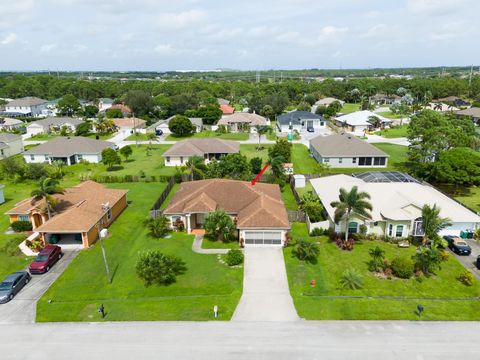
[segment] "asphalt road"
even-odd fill
[[[36,303],[51,285],[58,278],[78,252],[79,251],[64,251],[64,256],[52,267],[48,273],[40,275],[33,275],[31,280],[10,302],[0,305],[0,324],[26,324],[35,322],[36,312]]]
[[[297,322],[189,322],[77,323],[22,325],[0,325],[0,339],[1,359],[70,359],[143,359],[232,359],[334,359],[377,360],[398,359],[419,360],[442,359],[480,359],[480,322],[355,322],[351,321],[337,322]]]

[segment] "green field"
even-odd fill
[[[291,161],[293,162],[294,166],[294,174],[314,174],[319,172],[320,167],[318,163],[315,159],[310,156],[309,149],[305,145],[301,144],[293,144],[292,153],[292,157]]]
[[[344,103],[344,104],[340,111],[339,112],[345,114],[355,112],[360,110],[360,104],[346,103]]]
[[[37,305],[37,321],[102,321],[97,311],[99,305],[104,304],[107,314],[105,321],[134,320],[213,320],[213,305],[219,305],[219,320],[229,320],[241,296],[243,272],[240,268],[229,268],[219,262],[216,255],[202,255],[191,252],[193,236],[182,233],[173,233],[171,238],[157,239],[150,237],[143,223],[154,200],[159,196],[165,185],[161,184],[130,183],[132,184],[110,184],[109,187],[130,189],[128,194],[129,206],[109,229],[110,237],[104,241],[107,256],[114,280],[109,285],[107,281],[100,246],[96,245],[91,249],[82,251],[41,299]],[[168,286],[153,286],[146,288],[136,275],[135,264],[139,251],[158,249],[165,253],[177,255],[186,262],[187,271],[177,277],[176,283]]]
[[[249,133],[245,133],[241,132],[220,134],[214,131],[207,131],[205,130],[198,133],[195,133],[190,136],[184,137],[179,137],[172,134],[168,135],[166,138],[167,141],[175,141],[184,140],[190,138],[203,138],[214,137],[226,140],[234,140],[241,141],[249,139]]]
[[[298,209],[298,205],[295,199],[291,188],[289,184],[288,184],[286,185],[285,185],[281,194],[286,208],[289,210],[296,210]]]
[[[401,119],[403,115],[404,120],[407,116],[405,114],[401,115],[397,113],[394,113],[390,111],[387,111],[383,112],[379,112],[375,114],[377,114],[384,117],[391,119]]]
[[[401,126],[396,126],[392,128],[389,128],[375,132],[376,135],[378,135],[382,136],[386,138],[394,138],[407,137],[408,127],[407,123]]]
[[[240,153],[245,156],[249,159],[256,157],[260,157],[263,161],[265,165],[268,159],[268,149],[274,145],[268,144],[261,144],[259,150],[259,145],[257,144],[240,144]]]
[[[284,253],[290,290],[299,316],[309,320],[345,320],[349,319],[362,320],[414,320],[419,318],[415,313],[416,307],[420,302],[425,308],[423,320],[480,320],[478,300],[441,300],[448,298],[471,298],[480,296],[480,283],[476,280],[473,286],[469,287],[462,284],[456,279],[465,268],[452,256],[442,264],[442,269],[429,278],[423,277],[421,282],[413,278],[407,280],[378,278],[368,271],[369,250],[377,245],[385,250],[386,258],[391,261],[395,256],[410,257],[415,253],[415,246],[405,249],[380,241],[365,241],[357,242],[353,251],[349,252],[339,250],[335,243],[330,242],[326,237],[313,238],[308,236],[305,224],[295,223],[292,229],[293,240],[303,239],[318,242],[320,251],[317,264],[304,263],[292,256],[292,246],[285,248]],[[356,268],[363,276],[363,288],[355,290],[343,289],[339,283],[342,272],[348,268]],[[382,299],[368,298],[381,296],[407,298],[411,299]],[[335,298],[335,296],[358,296],[361,298]],[[315,279],[315,288],[310,287],[311,279]]]

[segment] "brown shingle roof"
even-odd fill
[[[380,156],[387,157],[388,155],[374,146],[348,133],[336,134],[328,136],[319,136],[310,140],[310,145],[322,156],[337,156],[341,157],[354,156]]]
[[[456,113],[459,115],[469,116],[473,117],[480,118],[480,108],[472,107],[471,108],[459,111]]]
[[[231,115],[225,116],[220,119],[217,123],[217,125],[227,125],[231,123],[247,123],[252,126],[261,125],[267,125],[267,120],[263,117],[257,114],[249,113],[238,112]]]
[[[70,137],[58,137],[24,152],[24,154],[29,155],[31,154],[48,155],[52,157],[60,157],[71,156],[75,154],[100,154],[104,148],[115,146],[112,142],[105,141],[76,136]]]
[[[177,142],[163,154],[164,157],[169,156],[192,156],[196,155],[201,156],[205,154],[221,154],[238,153],[240,149],[239,143],[231,140],[225,140],[214,138],[193,138],[191,139],[183,140]]]
[[[290,228],[288,217],[278,185],[272,184],[258,183],[253,187],[250,182],[222,179],[209,179],[182,183],[165,210],[164,214],[207,213],[218,209],[222,209],[231,214],[237,214],[237,228]]]
[[[122,104],[114,104],[108,109],[118,109],[123,113],[131,113],[131,109],[126,105]]]
[[[114,123],[117,127],[123,127],[140,128],[144,128],[146,124],[146,121],[142,119],[131,117],[127,118],[118,118],[112,119]]]
[[[85,232],[89,230],[98,223],[104,213],[101,205],[108,203],[112,208],[129,190],[117,189],[108,189],[102,185],[92,181],[86,181],[74,187],[65,189],[62,194],[56,194],[52,195],[58,202],[54,209],[54,216],[44,224],[34,230],[38,232]],[[32,209],[37,208],[42,209],[45,201],[31,198],[18,203],[16,207],[10,210],[7,214],[28,214]]]
[[[48,100],[41,99],[37,97],[23,97],[25,98],[21,98],[10,101],[7,105],[7,107],[22,107],[40,105],[48,102],[46,101]]]

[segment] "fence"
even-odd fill
[[[83,180],[88,180],[90,179],[100,183],[122,183],[145,182],[166,182],[170,181],[171,177],[167,176],[149,176],[129,175],[125,175],[121,176],[117,175],[95,175],[91,176],[87,175],[80,178]]]
[[[162,215],[162,210],[160,210],[160,208],[163,203],[168,196],[171,190],[177,181],[173,175],[168,182],[167,186],[153,205],[150,211],[150,217],[155,218]]]
[[[306,214],[301,210],[287,210],[287,211],[289,222],[306,222]]]
[[[289,183],[293,194],[296,201],[299,206],[301,202],[301,200],[300,195],[298,193],[295,187],[295,180],[293,176],[291,176],[290,179]]]

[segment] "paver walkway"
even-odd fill
[[[296,312],[289,290],[282,248],[273,247],[257,248],[245,248],[244,280],[243,287],[243,294],[231,320],[234,321],[295,321],[300,320]]]

